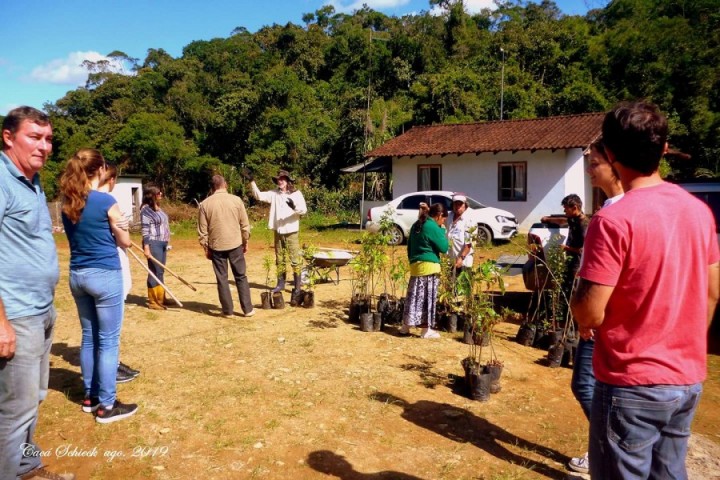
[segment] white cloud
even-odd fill
[[[103,60],[107,60],[110,65],[109,71],[119,73],[130,74],[125,68],[121,61],[106,56],[94,51],[86,52],[70,52],[66,58],[52,60],[46,64],[35,67],[30,74],[29,77],[32,81],[52,84],[77,86],[84,85],[88,77],[88,70],[81,64],[86,60],[93,62],[97,62]]]
[[[370,8],[374,10],[381,10],[399,7],[408,4],[411,0],[356,0],[349,4],[343,5],[344,2],[339,0],[331,0],[325,3],[333,6],[337,12],[351,12],[363,8],[364,3]]]
[[[479,13],[483,9],[488,9],[495,10],[497,7],[494,0],[464,0],[465,9],[468,13],[473,14]],[[440,7],[436,5],[429,11],[433,15],[440,15],[444,14],[447,10]]]
[[[488,9],[495,10],[497,7],[494,0],[465,0],[465,6],[466,10],[470,13],[479,13],[483,9]]]
[[[408,4],[411,0],[356,0],[346,3],[349,0],[329,0],[325,3],[333,6],[337,12],[349,13],[362,8],[365,4],[373,10],[380,10],[390,9],[403,6]],[[469,13],[473,14],[478,13],[484,8],[488,8],[493,10],[497,8],[494,0],[464,0],[465,9]],[[441,15],[447,11],[435,5],[429,12],[433,15]]]

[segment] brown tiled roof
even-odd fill
[[[450,124],[426,126],[418,126],[390,140],[381,146],[366,153],[367,157],[400,156],[419,156],[489,152],[551,150],[587,147],[600,133],[604,112],[524,120],[512,120],[465,124]]]

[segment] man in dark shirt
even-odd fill
[[[561,204],[563,208],[566,218],[555,216],[550,216],[542,217],[541,222],[555,224],[562,228],[567,221],[568,233],[566,241],[561,247],[567,256],[566,270],[563,283],[568,299],[576,272],[579,268],[584,242],[585,233],[589,223],[589,219],[582,211],[582,201],[577,194],[571,194],[563,198]]]

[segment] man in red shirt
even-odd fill
[[[686,478],[685,459],[691,423],[706,376],[707,329],[720,293],[720,259],[713,215],[705,204],[675,185],[664,182],[658,172],[659,163],[667,147],[667,120],[654,105],[642,102],[620,104],[605,116],[602,129],[608,159],[618,173],[626,193],[622,201],[602,209],[593,217],[587,232],[579,283],[571,301],[572,311],[581,329],[596,329],[593,367],[596,378],[591,414],[589,458],[591,477],[601,479],[650,478]]]

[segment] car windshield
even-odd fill
[[[486,208],[486,206],[474,199],[470,197],[467,197],[467,202],[469,207],[473,209],[479,209]]]

